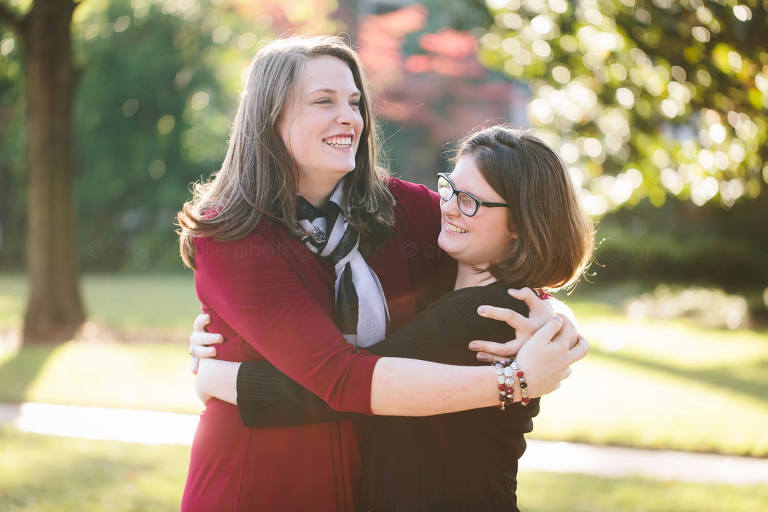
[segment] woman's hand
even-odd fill
[[[510,289],[508,293],[515,298],[524,302],[529,307],[529,314],[527,318],[513,310],[491,306],[481,306],[478,310],[478,314],[483,317],[503,321],[515,329],[516,338],[506,343],[500,343],[476,340],[469,344],[470,350],[477,351],[477,360],[490,362],[491,361],[513,358],[525,343],[549,320],[555,316],[551,303],[552,299],[542,300],[529,288],[518,289]],[[576,345],[575,336],[571,344]]]
[[[208,389],[209,381],[209,377],[206,364],[208,360],[204,360],[205,362],[198,360],[197,367],[194,373],[196,374],[195,383],[195,391],[200,401],[205,405],[212,396]]]
[[[191,357],[190,366],[190,371],[197,375],[201,358],[214,358],[217,354],[216,347],[210,345],[217,344],[223,342],[223,335],[216,333],[207,333],[204,327],[210,323],[210,316],[206,314],[199,314],[193,322],[193,331],[189,338],[189,352]]]
[[[524,344],[517,355],[516,360],[524,372],[528,386],[528,393],[531,398],[536,398],[553,391],[559,387],[562,380],[571,374],[570,365],[587,355],[588,343],[576,333],[572,323],[563,321],[565,317],[559,313],[555,318],[550,319],[528,342]],[[573,348],[569,348],[571,336],[576,336],[577,341]]]
[[[237,362],[223,361],[209,358],[204,358],[199,361],[199,366],[195,383],[195,390],[200,400],[205,404],[211,398],[215,398],[237,406],[237,376],[239,369],[241,363]]]
[[[526,374],[528,381],[529,393],[532,398],[551,392],[560,386],[560,382],[571,374],[570,365],[585,356],[588,350],[588,343],[576,330],[572,313],[566,305],[554,298],[542,300],[529,287],[521,290],[509,289],[510,295],[526,303],[529,309],[529,316],[525,317],[514,311],[509,309],[486,306],[479,308],[478,314],[484,317],[504,321],[516,330],[516,338],[506,343],[497,343],[477,340],[470,343],[470,350],[478,351],[477,358],[482,361],[490,361],[516,358]],[[527,348],[534,341],[533,346]]]

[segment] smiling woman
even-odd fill
[[[507,205],[503,198],[489,185],[478,169],[473,155],[466,155],[459,158],[449,180],[447,176],[442,178],[449,186],[450,191],[438,184],[443,214],[443,227],[438,238],[438,244],[448,255],[458,262],[457,285],[466,286],[477,281],[478,272],[476,270],[477,265],[486,266],[499,257],[517,236],[509,227]],[[456,190],[459,185],[462,189],[473,191],[468,192]],[[494,277],[487,273],[487,278]]]
[[[195,196],[178,215],[182,258],[195,269],[196,290],[204,312],[211,316],[210,330],[223,334],[217,357],[226,361],[265,360],[338,411],[383,415],[425,416],[493,406],[500,402],[496,369],[478,365],[463,341],[462,352],[475,365],[440,364],[423,360],[381,356],[367,350],[452,286],[456,265],[434,245],[441,226],[439,197],[425,187],[391,178],[377,166],[376,137],[366,82],[357,56],[340,37],[281,39],[268,45],[255,57],[233,125],[226,159],[210,183],[196,185]],[[343,416],[312,424],[250,429],[242,426],[237,408],[219,399],[208,400],[194,439],[182,505],[183,512],[211,510],[354,510],[359,505],[360,459],[356,426]],[[572,329],[563,329],[547,307],[540,317],[529,321],[519,315],[511,317],[535,325],[527,334],[539,342],[522,349],[516,360],[527,373],[527,394],[533,399],[556,388],[572,363],[587,351]],[[523,399],[522,385],[502,396],[505,405]],[[514,336],[506,324],[490,322],[503,328],[506,336]],[[475,318],[475,306],[465,312]],[[514,492],[505,480],[505,493]],[[472,181],[458,172],[457,179]]]
[[[243,94],[232,124],[229,147],[221,168],[209,182],[195,184],[193,201],[186,202],[179,215],[181,256],[186,265],[195,268],[193,240],[197,236],[212,236],[220,240],[236,240],[248,235],[265,216],[276,221],[296,236],[303,236],[296,219],[299,188],[317,204],[324,202],[341,178],[349,173],[342,186],[349,202],[349,221],[361,235],[363,247],[380,242],[394,223],[392,204],[393,197],[386,184],[386,173],[377,167],[378,159],[377,134],[370,105],[367,82],[358,57],[340,37],[302,38],[275,40],[261,50],[252,62]],[[342,134],[353,137],[354,149],[343,157],[323,152],[330,150],[333,136]],[[320,175],[301,170],[315,168],[314,158],[319,158]]]
[[[294,88],[292,101],[288,103],[279,125],[279,131],[294,158],[299,171],[299,194],[316,206],[323,204],[328,197],[323,194],[332,188],[355,167],[356,152],[365,123],[359,107],[361,95],[349,66],[336,57],[325,55],[313,58],[304,64],[300,79]]]

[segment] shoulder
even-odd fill
[[[487,305],[510,309],[527,316],[528,309],[525,303],[514,298],[507,293],[508,288],[504,283],[497,282],[486,286],[474,286],[452,291],[444,296],[432,305],[448,309],[454,309],[474,312],[480,305]]]
[[[477,312],[478,306],[487,305],[511,309],[523,315],[527,315],[526,305],[507,294],[505,286],[495,283],[485,286],[463,288],[450,292],[428,306],[419,316],[428,325],[433,325],[450,346],[462,349],[456,353],[451,365],[463,360],[465,364],[476,362],[473,354],[466,352],[466,343],[474,339],[502,342],[514,338],[515,330],[505,322],[499,321],[481,316]]]
[[[197,267],[218,264],[255,265],[278,259],[284,259],[286,250],[290,250],[293,246],[293,239],[284,227],[272,219],[262,218],[256,227],[244,236],[234,239],[221,239],[214,236],[199,236],[194,238],[195,254],[195,262]]]
[[[437,194],[424,185],[401,180],[397,178],[389,177],[387,184],[390,191],[396,199],[398,203],[408,210],[428,209],[439,203]]]
[[[222,212],[222,207],[218,206],[214,207],[213,206],[205,209],[201,216],[205,220],[211,220],[217,217]]]
[[[395,199],[395,209],[397,226],[405,238],[416,240],[423,240],[425,244],[430,243],[435,244],[440,226],[440,204],[438,195],[425,186],[390,177],[388,181],[388,186]]]

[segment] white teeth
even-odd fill
[[[352,136],[343,136],[341,137],[332,137],[324,140],[325,143],[329,145],[334,147],[347,148],[352,145]]]
[[[457,227],[449,223],[445,223],[445,229],[452,232],[459,233],[465,233],[469,231]]]

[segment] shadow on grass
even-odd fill
[[[637,355],[606,351],[591,346],[590,350],[602,357],[651,370],[662,372],[676,377],[710,385],[763,402],[768,402],[768,358],[758,359],[748,364],[718,365],[700,369],[690,368],[683,368]]]
[[[25,402],[28,390],[52,354],[58,347],[58,345],[23,345],[16,355],[0,364],[0,402],[19,403]]]

